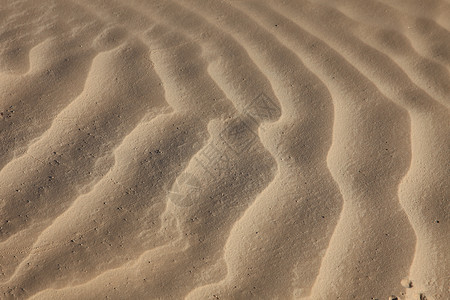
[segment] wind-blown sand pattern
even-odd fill
[[[446,0],[338,0],[235,1],[169,0],[71,0],[0,0],[0,299],[446,299],[450,299],[450,3]]]

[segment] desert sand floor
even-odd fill
[[[283,1],[169,0],[0,0],[0,299],[370,299],[450,300],[450,2],[446,0],[289,0]]]

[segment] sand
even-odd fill
[[[0,0],[0,299],[421,299],[450,300],[450,2],[446,0],[335,0],[238,1],[220,0]]]

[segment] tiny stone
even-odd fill
[[[412,281],[411,281],[407,279],[403,279],[401,282],[401,285],[406,288],[412,288],[413,286],[413,285]]]

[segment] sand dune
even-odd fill
[[[450,299],[450,184],[450,3],[445,0],[360,1],[356,0],[219,1],[181,0],[94,0],[60,1],[0,0],[0,299],[421,299]]]

